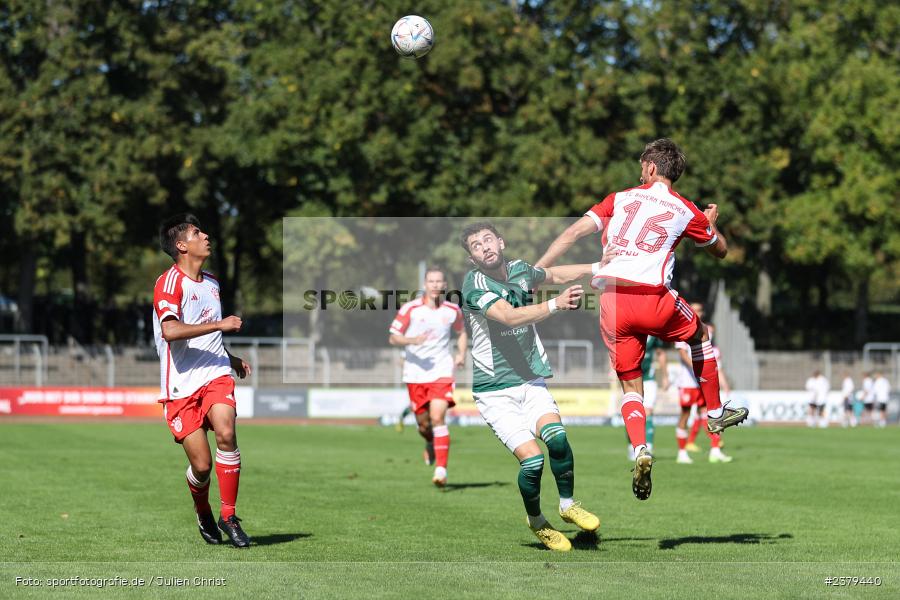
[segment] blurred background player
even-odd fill
[[[828,428],[828,423],[826,413],[827,396],[830,390],[830,384],[828,380],[820,371],[816,370],[811,377],[807,379],[805,387],[806,391],[809,392],[809,406],[807,420],[807,427],[816,427],[817,423],[820,428]]]
[[[402,305],[390,327],[389,341],[391,345],[404,347],[403,380],[407,385],[411,408],[415,413],[419,433],[426,440],[425,463],[436,465],[431,481],[438,487],[446,486],[450,437],[446,419],[447,410],[453,406],[454,369],[464,366],[468,340],[463,321],[463,315],[459,306],[444,299],[447,288],[446,276],[440,268],[430,267],[425,271],[424,295]],[[451,356],[450,346],[451,332],[457,332],[456,354]]]
[[[646,349],[641,365],[644,390],[644,405],[646,413],[646,443],[649,450],[653,451],[655,432],[653,416],[658,390],[658,385],[656,379],[658,372],[660,379],[660,383],[663,389],[668,389],[668,379],[667,360],[662,341],[653,336],[647,336]],[[629,440],[628,449],[629,460],[635,460],[634,449]]]
[[[855,384],[849,372],[845,370],[841,389],[844,411],[843,427],[857,427],[857,420],[855,412]]]
[[[241,457],[235,434],[236,405],[234,397],[235,382],[231,375],[232,369],[242,378],[251,372],[250,364],[226,352],[221,334],[239,331],[243,322],[235,315],[222,319],[219,283],[201,267],[212,251],[208,235],[201,231],[199,222],[193,215],[182,214],[168,220],[160,226],[160,245],[176,263],[157,279],[154,290],[154,335],[161,368],[161,392],[165,418],[176,442],[182,445],[190,464],[186,474],[188,486],[194,501],[200,534],[207,543],[218,544],[221,540],[208,500],[212,457],[207,436],[207,429],[214,430],[217,448],[215,466],[220,493],[221,511],[218,526],[236,547],[247,547],[251,543],[235,514],[241,467]]]
[[[691,202],[673,191],[672,186],[682,176],[686,163],[685,156],[672,140],[663,138],[647,144],[640,157],[641,186],[610,194],[555,239],[537,265],[552,266],[579,238],[602,231],[601,243],[604,255],[612,255],[611,260],[597,265],[591,285],[602,290],[600,328],[625,394],[621,409],[627,432],[636,453],[631,490],[638,499],[645,500],[651,495],[652,456],[646,446],[646,412],[643,401],[644,390],[640,364],[644,356],[647,335],[654,335],[665,341],[689,342],[693,367],[709,412],[708,428],[713,434],[746,420],[748,410],[722,407],[719,396],[718,372],[706,326],[671,287],[674,269],[674,249],[685,235],[711,255],[722,260],[727,253],[727,242],[716,227],[718,208],[713,203],[703,213]]]
[[[869,422],[873,422],[872,420],[874,405],[874,381],[872,372],[866,372],[861,384],[861,396],[863,408],[863,412],[862,416],[869,420]]]
[[[528,526],[539,540],[551,550],[566,551],[571,550],[571,542],[550,524],[541,511],[540,492],[544,455],[535,439],[540,436],[547,448],[550,465],[559,493],[559,513],[562,519],[590,533],[601,526],[598,517],[584,509],[574,499],[574,456],[556,403],[547,388],[545,379],[552,376],[547,355],[534,325],[559,310],[571,310],[578,307],[583,291],[579,285],[568,287],[557,297],[539,304],[532,304],[532,294],[541,283],[563,284],[591,274],[592,264],[571,265],[545,269],[535,268],[521,260],[504,261],[505,243],[491,223],[475,223],[464,228],[460,241],[475,268],[466,274],[462,290],[464,307],[473,334],[473,396],[480,413],[500,441],[510,450],[520,463],[518,483],[526,510]]]
[[[701,428],[706,432],[710,440],[710,448],[709,461],[715,463],[722,462],[726,463],[732,461],[732,457],[725,454],[721,449],[723,442],[721,434],[709,433],[707,429],[707,412],[704,400],[701,396],[692,407],[691,412],[693,419],[687,437],[685,448],[689,452],[699,452],[700,448],[696,443],[697,436]],[[720,387],[720,396],[725,403],[729,400],[731,388],[723,368],[720,349],[713,343],[713,354],[715,358]],[[705,309],[703,303],[695,302],[690,305],[702,321],[705,315]],[[710,341],[714,342],[715,329],[712,323],[707,323]],[[687,348],[682,346],[684,352],[681,356],[682,364],[686,360]],[[682,369],[688,371],[687,375],[693,376],[692,368]]]
[[[873,421],[873,425],[883,428],[886,424],[887,405],[889,400],[891,390],[889,380],[880,371],[874,373],[873,390],[874,407],[875,411],[872,416]]]

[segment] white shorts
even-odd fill
[[[511,451],[525,443],[537,437],[536,426],[539,418],[550,413],[559,414],[559,410],[542,377],[521,385],[500,390],[473,394],[475,403],[482,416],[501,442]]]
[[[643,383],[644,394],[643,399],[643,404],[646,410],[651,411],[653,410],[656,401],[658,388],[656,381],[652,380],[645,380]]]

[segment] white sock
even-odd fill
[[[722,417],[724,411],[724,407],[720,406],[719,408],[715,409],[711,409],[707,411],[707,417],[715,419]]]
[[[548,522],[542,513],[536,516],[527,515],[529,526],[533,528],[538,528]]]
[[[570,508],[574,503],[574,498],[560,498],[559,506],[560,512],[564,512]]]
[[[634,453],[636,457],[640,452],[641,450],[646,448],[646,445],[642,444],[639,445],[634,447]]]
[[[444,467],[439,466],[435,468],[434,475],[440,477],[446,477],[447,473],[447,469]]]

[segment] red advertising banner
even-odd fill
[[[100,417],[127,417],[131,418],[160,417],[162,413],[162,406],[158,403],[159,391],[157,387],[111,388],[43,387],[24,387],[6,388],[0,387],[0,418],[6,415],[19,416],[77,416]]]

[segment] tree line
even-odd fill
[[[664,136],[674,138],[688,155],[688,168],[677,189],[700,204],[717,203],[732,252],[722,265],[688,251],[680,260],[677,284],[694,297],[704,297],[709,280],[724,278],[763,347],[848,346],[899,335],[895,318],[900,291],[900,184],[893,162],[900,147],[900,6],[867,0],[608,2],[591,0],[420,2],[416,8],[436,27],[436,49],[419,61],[401,60],[389,46],[389,28],[407,6],[397,2],[273,1],[221,0],[65,3],[60,0],[21,0],[0,5],[0,268],[0,294],[18,301],[17,331],[48,328],[47,306],[69,315],[66,330],[82,342],[120,341],[98,314],[148,302],[153,281],[167,264],[156,244],[156,223],[182,209],[196,213],[215,241],[212,267],[222,281],[225,310],[276,314],[280,290],[283,216],[578,216],[608,193],[637,183],[639,153],[647,141]]]

